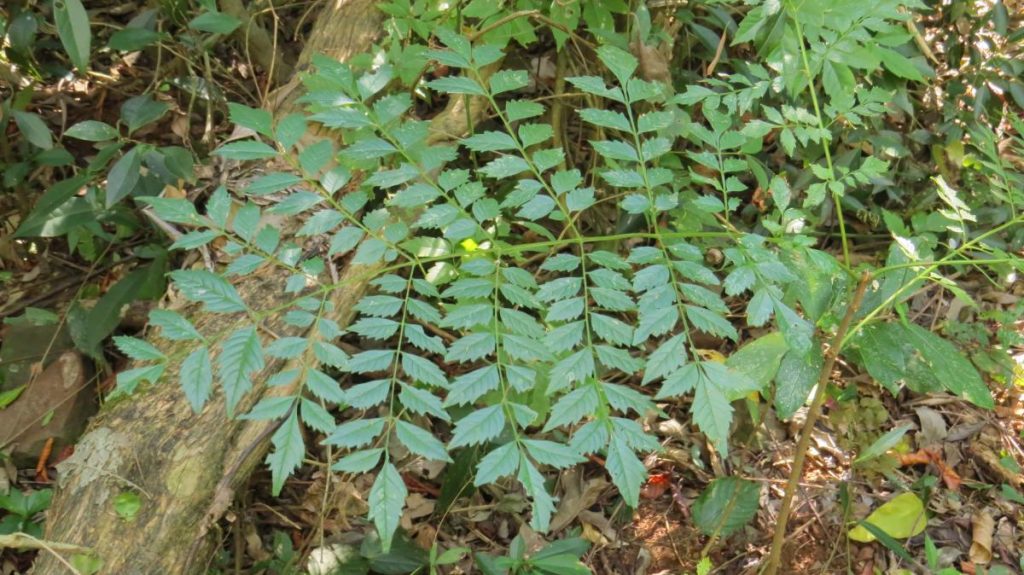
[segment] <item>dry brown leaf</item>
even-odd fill
[[[672,476],[671,472],[662,472],[664,473],[651,474],[646,483],[641,489],[640,496],[645,499],[656,499],[662,496],[670,487]]]
[[[563,472],[562,481],[564,492],[561,497],[556,512],[551,521],[549,529],[553,532],[557,532],[571,524],[581,512],[593,506],[608,486],[608,482],[602,477],[596,477],[587,481],[581,489],[580,483],[581,469],[574,469]]]
[[[667,83],[671,83],[671,76],[668,58],[659,50],[643,43],[634,41],[630,45],[630,49],[637,58],[639,62],[639,71],[642,78],[648,81],[653,81]]]
[[[613,525],[609,518],[599,512],[587,510],[580,513],[579,516],[581,523],[588,524],[599,530],[606,540],[613,543],[618,541],[620,530],[614,525]]]
[[[970,561],[975,564],[986,565],[991,562],[992,556],[992,541],[995,528],[995,522],[990,513],[986,510],[980,510],[972,515],[972,541],[969,552]]]
[[[940,476],[949,490],[958,490],[961,484],[962,480],[953,468],[947,464],[938,450],[934,449],[921,449],[914,453],[904,454],[899,454],[899,462],[901,466],[907,466],[927,464],[933,464],[939,472]]]
[[[914,409],[921,424],[921,430],[916,436],[919,447],[928,447],[933,445],[942,443],[946,438],[948,434],[948,429],[946,421],[941,413],[928,407],[921,407]]]
[[[596,546],[603,546],[609,543],[608,539],[596,528],[589,523],[583,521],[582,526],[582,538],[590,542]]]

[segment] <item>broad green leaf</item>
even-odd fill
[[[624,114],[615,111],[587,108],[579,111],[581,118],[587,122],[599,126],[618,130],[629,133],[632,131],[628,120]]]
[[[778,417],[783,420],[789,420],[806,402],[811,391],[817,383],[824,362],[824,358],[820,346],[813,346],[809,352],[802,354],[794,350],[788,351],[782,359],[775,378],[775,407]]]
[[[32,211],[21,224],[13,236],[17,238],[38,236],[49,237],[60,234],[84,221],[88,221],[94,210],[90,202],[82,198],[74,197],[88,181],[83,173],[56,183],[37,199]]]
[[[104,122],[92,120],[85,120],[74,125],[67,129],[64,134],[65,136],[86,141],[99,142],[116,139],[119,135],[116,129]]]
[[[746,344],[730,356],[724,364],[751,379],[762,389],[770,383],[778,371],[783,357],[789,350],[781,333],[773,332]]]
[[[616,77],[620,83],[625,84],[629,78],[636,69],[638,64],[637,59],[631,54],[619,48],[609,45],[603,45],[598,50],[598,57],[601,61]]]
[[[336,426],[336,422],[333,416],[322,406],[318,403],[307,398],[303,397],[300,401],[300,413],[302,422],[311,428],[322,433],[327,433],[333,431]]]
[[[445,401],[445,405],[460,405],[474,402],[486,393],[498,388],[500,381],[499,368],[495,365],[489,365],[456,377],[451,386],[451,390]]]
[[[217,238],[223,235],[221,231],[217,230],[200,230],[186,233],[174,241],[168,249],[172,250],[181,249],[189,250],[198,248],[207,244]]]
[[[0,392],[0,410],[3,410],[20,397],[21,393],[28,387],[24,384],[13,388]]]
[[[315,396],[331,403],[342,404],[345,400],[345,395],[337,381],[333,378],[325,374],[321,371],[313,369],[308,371],[305,383],[306,388]],[[321,352],[316,352],[317,358],[323,361]],[[317,346],[327,345],[318,341]],[[331,364],[325,360],[324,363]]]
[[[443,421],[450,422],[451,418],[444,409],[441,400],[429,392],[409,385],[402,384],[399,399],[404,407],[413,413],[420,414],[429,414]]]
[[[506,133],[497,131],[489,131],[476,134],[461,141],[464,146],[471,150],[479,152],[489,152],[509,150],[514,150],[517,146],[515,140]]]
[[[291,396],[275,396],[273,397],[264,397],[246,413],[239,416],[239,418],[248,421],[264,422],[270,419],[279,419],[284,416],[295,404],[295,397]]]
[[[82,75],[87,74],[90,57],[91,35],[89,18],[81,0],[55,0],[53,4],[54,18],[59,37],[71,61]]]
[[[590,384],[576,389],[565,395],[552,407],[548,422],[544,426],[544,432],[566,425],[574,424],[586,416],[593,414],[597,408],[600,400],[596,388]]]
[[[165,259],[160,257],[150,264],[139,267],[108,288],[106,292],[90,310],[81,314],[77,313],[78,306],[72,307],[72,314],[70,318],[72,336],[78,348],[94,357],[102,355],[101,344],[118,327],[121,309],[135,300],[155,298],[164,292]],[[163,359],[163,355],[145,342],[131,338],[125,340],[140,342],[127,351],[139,356],[135,359],[150,360]],[[145,349],[139,348],[146,345]]]
[[[544,113],[545,109],[542,104],[526,100],[512,100],[506,103],[505,108],[507,117],[510,122],[526,119],[538,116]]]
[[[394,145],[380,138],[374,137],[369,137],[355,142],[341,151],[341,157],[352,161],[371,160],[386,157],[398,151]]]
[[[149,95],[141,95],[130,98],[122,104],[120,114],[122,121],[124,121],[128,128],[128,133],[131,134],[140,128],[156,121],[160,119],[171,107],[165,102],[155,100]]]
[[[108,47],[113,50],[128,52],[138,51],[155,44],[159,41],[167,39],[167,35],[147,28],[133,27],[126,27],[111,34],[108,43]]]
[[[913,324],[907,325],[896,323],[877,323],[865,327],[855,340],[860,362],[874,378],[895,394],[901,385],[906,385],[915,391],[924,392],[946,389],[982,407],[991,409],[993,402],[990,392],[973,365],[949,342],[921,327]]]
[[[118,372],[116,394],[132,394],[140,382],[145,381],[151,383],[156,383],[162,375],[166,367],[166,363],[155,364]]]
[[[920,498],[912,492],[906,492],[898,495],[878,508],[862,521],[873,525],[891,537],[898,539],[906,539],[919,534],[925,530],[927,520],[924,505]],[[860,524],[848,531],[848,536],[855,541],[866,543],[873,542],[877,538]]]
[[[213,11],[208,11],[201,14],[190,21],[188,27],[194,30],[215,34],[229,34],[241,25],[241,21],[231,15],[225,13]]]
[[[659,347],[649,354],[641,383],[646,384],[668,375],[672,373],[686,362],[686,356],[687,352],[684,346],[684,335],[680,334],[672,337],[665,341]]]
[[[529,83],[529,78],[528,73],[524,70],[502,70],[493,74],[489,80],[491,93],[495,95],[514,90],[526,87]]]
[[[50,150],[53,146],[53,139],[51,131],[39,115],[33,113],[16,110],[12,110],[11,113],[19,130],[26,140],[33,145],[44,150]]]
[[[548,440],[524,439],[523,443],[528,453],[532,459],[538,463],[561,469],[585,461],[583,457],[573,449],[567,445]]]
[[[712,481],[693,504],[693,519],[698,528],[706,535],[716,535],[720,537],[727,537],[751,521],[758,511],[760,488],[758,483],[735,477],[723,477]]]
[[[142,501],[138,494],[130,491],[126,491],[117,495],[113,500],[113,506],[115,511],[120,518],[126,521],[130,521],[134,520],[142,505]]]
[[[284,190],[302,183],[302,178],[293,174],[288,174],[281,172],[271,172],[252,181],[245,189],[246,193],[250,195],[266,195]]]
[[[894,50],[887,48],[876,46],[874,49],[875,53],[879,56],[886,69],[899,77],[918,82],[924,82],[924,77],[911,60]]]
[[[168,222],[194,225],[202,221],[194,207],[193,203],[183,198],[143,197],[137,197],[136,201],[150,206],[158,216]],[[216,192],[210,201],[216,204],[218,195]],[[208,210],[213,210],[215,206],[208,203]],[[223,210],[228,211],[226,203]]]
[[[110,208],[133,192],[140,180],[142,164],[139,147],[134,147],[122,156],[113,166],[107,176],[106,199],[106,207]]]
[[[304,352],[307,346],[307,341],[304,337],[286,336],[275,340],[265,348],[265,353],[269,356],[281,359],[289,359],[297,357]]]
[[[449,385],[443,371],[434,362],[414,354],[406,352],[402,352],[401,357],[401,369],[414,381],[441,388],[446,389]]]
[[[307,131],[307,123],[304,115],[298,113],[294,113],[286,116],[278,122],[275,135],[278,142],[286,151],[297,143]],[[328,190],[333,193],[334,190]]]
[[[269,111],[253,108],[238,103],[230,102],[227,104],[229,112],[229,119],[234,123],[268,137],[273,137],[272,126],[272,117]]]

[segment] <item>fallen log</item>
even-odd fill
[[[123,575],[204,573],[218,543],[210,533],[267,452],[275,421],[245,421],[226,417],[223,396],[217,393],[199,414],[194,414],[175,377],[165,377],[163,382],[142,387],[131,396],[109,403],[91,423],[72,457],[59,466],[59,484],[46,521],[46,540],[90,549],[104,563],[99,573]],[[372,0],[342,0],[328,4],[318,19],[296,67],[298,75],[308,67],[312,54],[322,54],[343,61],[370,48],[380,30],[383,17]],[[252,274],[234,284],[250,309],[273,309],[293,299],[284,289],[288,272]],[[375,269],[364,266],[345,266],[339,279],[345,287],[331,291],[330,300],[336,311],[333,317],[343,328],[351,319],[353,306],[365,292]],[[465,100],[455,99],[431,122],[434,142],[465,132],[468,120],[482,114],[482,106],[472,105],[467,115]],[[179,309],[203,335],[228,332],[249,323],[247,318],[206,312],[198,306],[189,305]],[[298,390],[292,386],[267,387],[259,384],[268,376],[288,367],[278,360],[253,376],[255,386],[239,406],[239,413],[270,395],[293,395]],[[295,75],[266,106],[279,115],[295,109],[302,79]],[[142,506],[129,524],[114,512],[113,501],[119,494],[130,491],[139,495]],[[67,573],[66,563],[51,555],[40,555],[31,572],[40,575]],[[271,317],[264,325],[266,333],[307,336]],[[159,340],[159,344],[170,357],[191,343]],[[167,373],[177,373],[177,365],[171,365]]]

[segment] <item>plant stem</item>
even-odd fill
[[[826,131],[819,103],[814,85],[815,79],[810,67],[809,60],[805,44],[805,39],[799,19],[794,15],[793,20],[798,38],[803,66],[813,107],[818,123],[819,128],[823,133]],[[832,197],[840,231],[845,267],[850,268],[850,256],[849,243],[846,232],[846,227],[841,205],[840,195],[829,187],[829,192]],[[828,181],[829,185],[835,182],[835,173],[831,156],[830,146],[831,134],[827,139],[823,138],[822,145],[829,176]]]
[[[855,314],[862,302],[869,282],[872,276],[866,270],[862,275],[854,296],[840,325],[833,337],[829,348],[825,354],[825,360],[819,375],[814,395],[795,452],[792,466],[785,490],[775,529],[769,559],[763,575],[775,575],[780,564],[782,548],[784,543],[788,519],[791,513],[794,498],[802,472],[812,433],[826,396],[825,392],[832,370],[840,352],[843,341]]]

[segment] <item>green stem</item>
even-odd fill
[[[879,277],[883,270],[888,271],[904,267],[927,266],[910,281],[905,283],[884,301],[870,312],[845,334],[839,344],[840,349],[866,325],[884,311],[900,297],[911,286],[931,275],[935,270],[944,265],[949,265],[953,262],[965,262],[977,264],[977,261],[961,259],[964,253],[989,237],[1011,227],[1024,223],[1023,217],[1005,223],[976,237],[944,257],[928,265],[923,263],[906,265],[902,264],[876,270],[872,275],[873,279]],[[1014,261],[1014,258],[1003,258],[1009,261]],[[981,263],[986,263],[983,259]]]
[[[814,111],[822,134],[826,133],[826,130],[814,84],[815,79],[810,67],[806,46],[805,37],[798,17],[792,16],[797,33],[803,66]],[[839,226],[845,266],[849,268],[851,264],[849,242],[846,232],[845,220],[842,209],[840,194],[832,190],[830,185],[829,190],[832,197]],[[822,144],[829,176],[827,184],[835,184],[835,172],[831,156],[830,145],[831,135],[826,140],[823,136]]]

